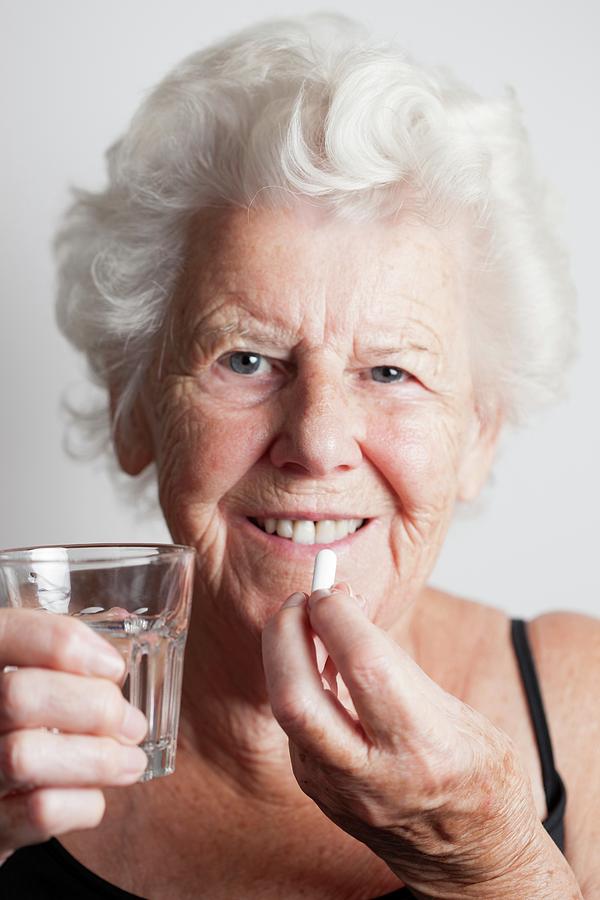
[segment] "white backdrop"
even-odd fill
[[[59,399],[64,387],[83,381],[84,363],[59,335],[53,317],[53,268],[49,244],[59,215],[67,203],[69,183],[96,189],[104,184],[103,151],[123,130],[145,91],[184,55],[237,28],[268,16],[305,13],[322,8],[299,0],[258,0],[251,6],[230,0],[204,6],[187,0],[0,0],[1,181],[0,348],[1,407],[0,476],[0,546],[65,542],[169,540],[163,523],[141,518],[117,496],[102,463],[73,463],[63,451]],[[420,1],[329,0],[326,9],[345,12],[367,22],[379,36],[394,34],[420,61],[446,64],[480,92],[497,96],[506,82],[517,89],[540,170],[558,187],[566,200],[563,231],[572,254],[572,268],[580,297],[581,356],[572,373],[570,398],[523,431],[506,439],[482,512],[456,521],[432,579],[440,586],[528,617],[547,609],[573,609],[597,615],[600,580],[596,542],[600,537],[598,456],[600,448],[599,406],[600,362],[597,347],[600,324],[597,293],[597,220],[600,201],[598,102],[600,8],[587,0],[487,0]]]

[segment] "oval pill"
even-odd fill
[[[337,559],[335,552],[327,547],[318,552],[315,559],[311,589],[311,593],[317,590],[331,588],[335,582]]]

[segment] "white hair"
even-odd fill
[[[184,59],[146,98],[125,135],[107,150],[108,187],[97,193],[78,190],[56,239],[59,266],[57,313],[60,330],[87,356],[92,380],[103,387],[115,382],[121,390],[117,416],[125,428],[184,260],[186,235],[191,216],[208,207],[281,206],[305,197],[340,216],[366,222],[393,215],[414,215],[434,224],[451,222],[457,215],[467,216],[478,261],[469,284],[472,305],[473,355],[477,401],[482,415],[500,409],[506,419],[515,423],[562,393],[565,372],[574,348],[574,291],[554,220],[555,197],[535,174],[515,92],[508,87],[501,99],[485,100],[443,68],[419,65],[394,43],[374,41],[362,26],[340,15],[313,14],[307,17],[263,22]],[[85,413],[72,410],[85,435],[102,435],[101,446],[110,447],[110,427],[105,398],[101,409]]]

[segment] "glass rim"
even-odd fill
[[[47,558],[36,558],[34,562],[46,563],[59,562],[68,562],[72,565],[114,563],[120,561],[124,563],[135,564],[142,561],[147,562],[153,559],[164,560],[171,556],[175,558],[188,554],[197,555],[194,547],[188,545],[157,543],[106,543],[44,544],[0,549],[0,567],[14,564],[28,558],[23,556],[19,559],[18,554],[26,554],[32,551],[52,551],[56,550],[75,551],[82,551],[81,555],[70,557],[66,560],[56,558],[56,554],[48,553]],[[141,551],[124,557],[120,560],[117,555],[111,555],[109,551],[120,549]],[[85,550],[107,550],[106,555],[86,555]],[[154,554],[150,554],[146,551],[159,551]]]

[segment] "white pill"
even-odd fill
[[[315,559],[311,590],[311,593],[317,590],[331,588],[335,582],[337,559],[335,552],[328,548],[324,548],[318,552]]]

